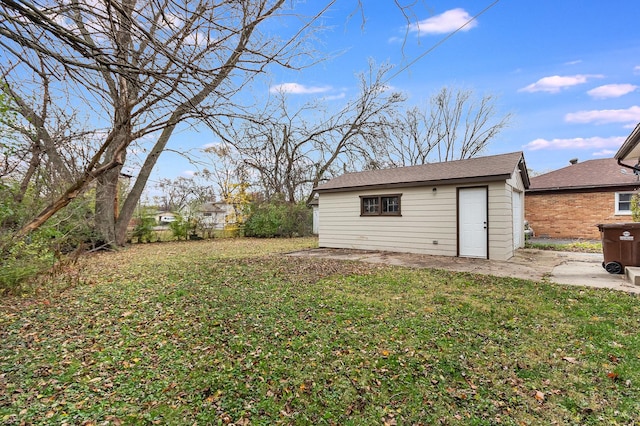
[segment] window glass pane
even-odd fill
[[[395,213],[399,212],[399,201],[397,196],[393,196],[395,197],[382,197],[382,212],[385,213]]]
[[[631,209],[631,198],[633,194],[628,193],[626,194],[618,194],[618,211],[630,211]]]
[[[378,199],[377,197],[375,198],[363,198],[363,209],[364,213],[369,213],[369,214],[378,212]]]

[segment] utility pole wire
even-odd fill
[[[384,83],[387,83],[412,66],[421,59],[434,50],[463,29],[498,3],[501,0],[496,0],[484,9],[475,15],[470,19],[458,28],[447,35],[426,51],[424,52],[409,63],[390,76]]]

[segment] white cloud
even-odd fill
[[[331,95],[323,97],[323,99],[327,101],[344,99],[346,96],[346,95],[343,91],[342,93],[335,95]]]
[[[613,157],[614,155],[617,151],[615,150],[604,149],[593,153],[592,152],[592,156],[597,157],[605,157],[610,158],[608,157]]]
[[[626,137],[610,137],[606,138],[600,137],[591,137],[589,138],[575,138],[555,139],[549,140],[540,138],[532,141],[523,147],[524,148],[532,151],[546,149],[592,149],[617,148],[622,145]]]
[[[182,175],[190,177],[196,176],[194,175],[198,172],[191,170],[186,170],[182,172]]]
[[[640,122],[640,106],[633,106],[627,109],[605,110],[580,111],[573,113],[569,113],[565,115],[565,121],[573,123],[593,123],[597,124],[616,123],[635,123]]]
[[[582,60],[575,60],[566,62],[565,63],[564,65],[574,65],[582,63]]]
[[[610,84],[606,85],[603,85],[590,90],[587,93],[591,96],[598,99],[614,98],[618,97],[623,96],[636,90],[638,86],[630,84]]]
[[[332,89],[330,86],[309,86],[303,85],[296,83],[284,83],[278,85],[272,86],[269,91],[272,93],[280,93],[303,94],[311,94],[324,93]]]
[[[640,74],[640,65],[636,66],[635,66],[633,70],[634,70],[634,74]]]
[[[423,20],[409,25],[409,31],[419,35],[446,34],[459,29],[463,31],[467,31],[477,26],[477,21],[473,21],[469,22],[472,18],[463,8],[456,8]]]
[[[541,91],[551,93],[557,93],[563,89],[573,86],[586,83],[589,79],[596,78],[602,78],[602,75],[586,75],[578,74],[580,75],[566,76],[550,76],[541,78],[536,82],[518,90],[520,92],[537,92]]]

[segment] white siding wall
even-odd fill
[[[512,223],[512,211],[511,188],[504,182],[496,182],[489,185],[489,258],[499,260],[506,260],[513,256],[512,234],[513,230]]]
[[[457,186],[438,186],[434,193],[432,186],[400,189],[327,193],[320,193],[320,215],[322,219],[319,226],[319,247],[348,248],[368,250],[382,250],[453,256],[457,256]],[[488,186],[489,232],[489,258],[499,260],[507,260],[513,256],[513,190],[524,191],[524,186],[518,172],[514,174],[510,180],[485,184],[463,185],[459,187]],[[401,193],[401,216],[360,216],[360,196]]]
[[[409,188],[360,192],[320,193],[320,212],[319,247],[348,248],[420,253],[426,254],[456,256],[457,250],[456,217],[455,211],[456,201],[456,188],[452,186],[439,186],[435,193],[431,187]],[[360,216],[360,195],[394,194],[401,193],[401,217],[393,216]]]
[[[489,199],[489,214],[490,220],[489,247],[489,258],[499,260],[507,260],[514,255],[513,220],[519,220],[523,221],[525,217],[517,218],[513,218],[513,191],[522,192],[521,203],[521,212],[524,212],[524,185],[521,178],[520,173],[516,170],[506,182],[498,182],[490,184]],[[521,241],[525,241],[522,237]]]

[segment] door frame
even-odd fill
[[[458,187],[456,189],[456,222],[457,244],[457,257],[461,257],[460,252],[460,192],[466,189],[484,189],[485,193],[485,204],[486,210],[485,214],[486,220],[486,240],[485,245],[486,259],[490,259],[489,244],[489,234],[490,230],[489,211],[489,185],[478,185],[480,186]]]

